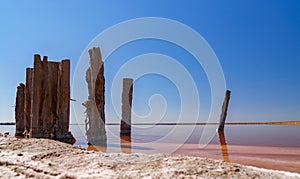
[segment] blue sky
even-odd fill
[[[0,76],[0,121],[14,121],[14,109],[16,86],[21,82],[25,82],[25,68],[33,65],[33,55],[37,53],[48,56],[50,60],[59,60],[70,57],[73,75],[80,55],[92,39],[104,30],[120,22],[134,18],[145,17],[161,17],[176,20],[191,27],[204,37],[213,49],[222,66],[226,80],[227,88],[232,90],[232,99],[230,105],[228,120],[233,121],[275,121],[300,120],[300,2],[295,0],[285,1],[241,1],[237,0],[229,1],[162,1],[109,1],[86,1],[82,2],[66,1],[0,1],[0,61],[1,65]],[[195,63],[190,55],[183,50],[174,45],[164,42],[149,40],[132,42],[122,47],[110,56],[105,66],[108,85],[106,90],[110,91],[110,83],[116,70],[129,59],[144,53],[158,53],[167,54],[175,58],[186,67],[193,77],[198,79],[197,86],[200,92],[201,104],[201,111],[205,117],[210,104],[209,86],[204,72],[200,65]],[[171,118],[177,115],[180,101],[175,100],[178,96],[178,92],[172,83],[165,78],[155,76],[146,76],[137,80],[135,88],[134,110],[140,114],[149,113],[148,100],[152,93],[161,93],[168,103],[168,111]],[[108,101],[107,112],[107,117],[113,121],[118,119],[110,113],[111,107]]]

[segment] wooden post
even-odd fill
[[[25,127],[24,123],[25,119],[24,109],[25,103],[25,85],[21,83],[17,88],[16,99],[15,113],[16,127],[16,131],[15,136],[24,136],[24,131]]]
[[[49,78],[51,75],[52,74],[48,74],[48,68],[49,64],[47,55],[43,57],[42,66],[42,86],[41,105],[41,110],[39,116],[39,125],[40,129],[39,133],[40,137],[44,138],[48,138],[49,137],[48,128],[47,129],[49,118],[50,113],[49,109],[49,105],[52,105],[48,102],[50,102],[51,97],[48,89],[51,84],[49,84]]]
[[[56,123],[58,119],[58,102],[59,104],[58,89],[59,69],[59,62],[48,62],[47,67],[47,78],[45,79],[45,83],[47,83],[45,90],[45,94],[46,94],[44,103],[45,105],[43,109],[44,130],[44,137],[49,138],[55,138],[55,133],[56,127],[57,129]]]
[[[232,91],[227,90],[225,96],[224,101],[222,107],[222,112],[220,118],[219,126],[218,130],[221,131],[225,130],[224,129],[225,122],[227,115],[228,108],[231,92]]]
[[[31,68],[27,68],[26,71],[26,77],[25,94],[25,136],[28,137],[29,137],[30,130],[31,126],[31,109],[32,99],[33,81],[33,74],[34,70]]]
[[[89,49],[90,61],[90,66],[88,70],[87,71],[87,78],[89,89],[89,99],[94,100],[96,104],[100,117],[104,124],[105,124],[105,112],[104,114],[105,97],[104,95],[105,89],[104,67],[101,54],[99,46],[98,48],[93,47],[95,48]]]
[[[43,73],[42,62],[40,56],[41,55],[36,54],[35,56],[34,54],[34,65],[33,84],[33,92],[32,99],[31,120],[31,124],[30,137],[33,138],[37,138],[42,137],[41,132],[41,121],[40,114],[42,110],[41,111],[42,99],[42,93]]]
[[[128,78],[124,78],[123,80],[123,84],[122,101],[122,116],[120,129],[120,133],[123,135],[131,135],[131,116],[132,102],[133,84],[133,79]]]
[[[100,48],[93,48],[89,50],[90,60],[90,65],[86,73],[86,80],[88,84],[88,99],[83,105],[87,108],[86,111],[87,118],[86,123],[86,133],[88,140],[88,144],[99,145],[106,145],[105,117],[104,108],[105,102],[105,98],[104,94],[105,88],[104,68],[100,50]]]
[[[70,112],[70,60],[66,59],[61,62],[59,66],[59,73],[58,80],[59,78],[58,90],[58,99],[59,97],[58,112],[57,130],[56,137],[59,138],[65,138],[68,133],[69,128]]]

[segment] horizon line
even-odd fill
[[[300,125],[300,120],[298,121],[280,121],[262,122],[225,122],[226,125],[257,125],[261,124],[274,125]],[[214,123],[207,123],[203,122],[191,123],[181,123],[171,122],[168,122],[164,123],[133,123],[130,125],[216,125],[220,124],[216,122]],[[15,122],[0,122],[0,125],[15,125]],[[120,123],[108,123],[104,125],[120,125]],[[84,125],[86,124],[77,123],[73,123],[69,125]]]

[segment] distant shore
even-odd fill
[[[271,122],[227,122],[224,124],[229,125],[300,125],[300,121],[275,121]],[[132,123],[132,125],[217,125],[220,123]],[[15,122],[0,122],[0,125],[15,125]],[[120,123],[108,123],[105,125],[120,125]],[[69,124],[72,125],[85,125],[83,124]]]
[[[280,121],[278,122],[226,122],[225,125],[300,125],[300,121]],[[134,123],[131,125],[219,125],[219,123]],[[118,123],[108,123],[105,125],[121,125]],[[74,125],[76,125],[75,123]]]
[[[0,125],[15,125],[15,122],[0,122]]]

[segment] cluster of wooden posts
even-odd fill
[[[48,61],[46,55],[41,62],[41,55],[34,55],[34,68],[26,68],[26,84],[20,84],[17,88],[16,105],[15,109],[16,129],[16,136],[35,138],[49,138],[74,143],[75,139],[69,131],[70,111],[70,60],[63,60],[60,62],[52,62]],[[88,85],[88,99],[83,104],[86,108],[86,136],[90,144],[106,144],[105,117],[104,109],[105,103],[105,95],[104,97],[105,88],[104,67],[101,55],[100,48],[94,48],[88,50],[90,58],[90,65],[86,72],[86,81]],[[122,105],[122,117],[120,127],[120,135],[131,136],[131,113],[132,105],[133,79],[125,78],[123,80]],[[227,89],[220,118],[218,131],[223,131],[227,113],[230,96],[231,92]]]
[[[76,141],[69,130],[70,112],[70,60],[63,60],[60,62],[52,62],[48,61],[46,55],[42,61],[40,55],[34,55],[34,68],[26,68],[26,84],[21,84],[17,87],[16,104],[15,110],[16,130],[15,136],[19,137],[38,138],[46,138],[55,139],[71,143]],[[104,68],[100,50],[100,48],[93,48],[89,50],[90,60],[90,65],[86,73],[86,79],[88,86],[88,99],[83,104],[86,108],[86,134],[89,144],[106,144],[105,119],[104,107],[105,103],[105,98],[104,94],[105,90]],[[131,114],[133,83],[133,79],[125,78],[123,81],[122,106],[122,117],[120,131],[121,135],[131,135]]]
[[[54,62],[48,61],[47,56],[44,56],[42,61],[40,55],[34,55],[34,68],[26,68],[26,81],[25,85],[21,83],[17,88],[16,103],[15,111],[16,129],[15,135],[19,137],[38,138],[49,138],[74,143],[75,139],[69,131],[70,101],[70,60],[63,60],[60,62]]]

